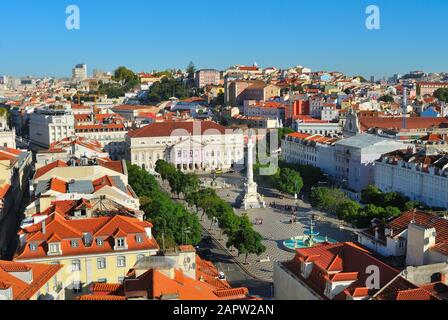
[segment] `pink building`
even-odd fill
[[[200,88],[202,88],[208,85],[219,85],[221,76],[220,75],[220,71],[213,69],[203,69],[196,72],[195,77],[196,86]]]

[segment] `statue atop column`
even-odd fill
[[[257,191],[258,187],[254,180],[253,174],[254,152],[254,146],[255,146],[252,135],[250,133],[248,137],[247,150],[248,154],[247,155],[247,182],[245,185],[244,197],[242,202],[242,206],[245,210],[252,209],[265,208],[266,205],[261,195]]]

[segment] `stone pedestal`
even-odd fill
[[[251,184],[245,184],[245,192],[242,206],[245,210],[252,209],[266,208],[266,206],[265,202],[262,197],[257,191],[257,186],[256,182]]]

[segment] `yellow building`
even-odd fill
[[[20,233],[20,244],[14,260],[18,262],[38,262],[63,265],[62,281],[68,300],[88,292],[89,285],[93,282],[122,282],[128,270],[142,257],[156,254],[159,247],[152,235],[152,225],[148,222],[141,221],[136,218],[117,215],[112,217],[103,217],[68,220],[59,214],[55,213],[38,224],[22,229]]]

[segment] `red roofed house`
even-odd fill
[[[275,298],[282,300],[412,300],[436,300],[448,298],[448,288],[443,277],[437,279],[426,276],[432,270],[418,270],[410,269],[400,272],[374,257],[370,251],[354,243],[348,243],[328,244],[319,245],[311,248],[297,249],[293,260],[274,265],[274,280]],[[448,272],[448,265],[443,265],[444,273]]]
[[[65,300],[65,293],[62,281],[62,265],[52,264],[22,263],[5,261],[0,261],[0,300]]]
[[[353,243],[340,243],[319,245],[311,248],[297,249],[295,258],[291,261],[274,264],[274,271],[275,298],[282,300],[363,300],[368,299],[397,276],[400,272],[377,259],[368,251]],[[378,278],[373,278],[372,274],[376,272]]]
[[[448,220],[432,213],[417,210],[403,213],[403,214],[386,224],[380,223],[375,223],[371,229],[359,233],[358,237],[358,241],[362,244],[381,255],[393,259],[399,263],[411,266],[419,266],[437,263],[448,263]]]
[[[157,300],[244,300],[251,299],[247,288],[233,288],[224,280],[218,280],[219,273],[215,266],[211,263],[202,259],[196,255],[195,249],[191,246],[182,246],[175,252],[167,253],[163,256],[146,257],[138,261],[136,265],[131,268],[122,284],[93,283],[90,289],[90,295],[82,296],[80,300],[116,300],[120,298],[128,300],[140,299]]]
[[[59,160],[66,162],[73,157],[79,158],[83,157],[92,158],[108,158],[109,154],[103,149],[101,144],[97,141],[79,137],[69,137],[51,144],[50,148],[46,150],[40,151],[36,154],[36,169],[56,161]]]
[[[109,217],[103,217],[68,220],[60,214],[53,214],[41,222],[25,228],[20,231],[20,243],[14,258],[15,262],[33,263],[37,262],[59,264],[63,266],[62,280],[67,288],[66,294],[69,298],[86,292],[90,284],[94,282],[122,282],[129,268],[133,266],[138,260],[146,256],[155,255],[159,249],[158,245],[152,234],[152,223],[141,221],[136,218],[117,215]]]

